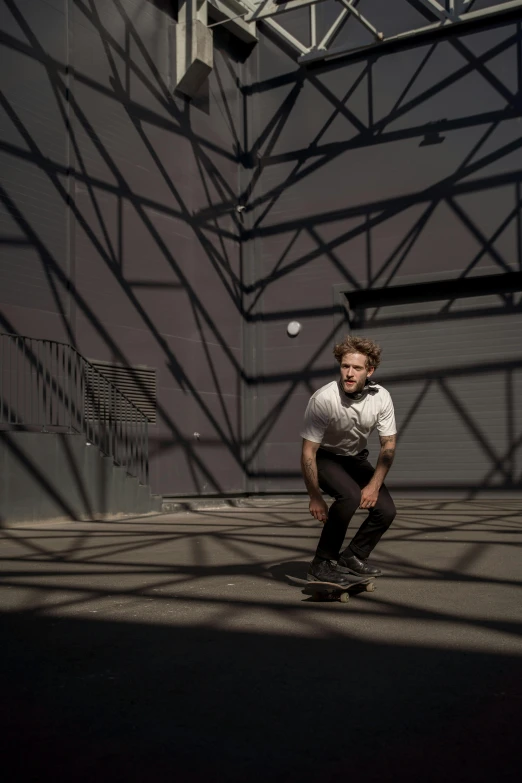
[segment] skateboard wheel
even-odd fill
[[[312,601],[315,602],[320,602],[322,599],[321,595],[318,593],[312,593],[311,598]]]
[[[339,599],[341,603],[347,603],[350,599],[348,592],[345,592],[341,594]]]
[[[371,582],[366,585],[366,591],[371,592],[375,591],[376,590],[376,586],[375,583]]]

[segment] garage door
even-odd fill
[[[489,295],[434,298],[430,300],[426,289],[422,294],[423,301],[394,302],[388,297],[382,305],[370,306],[359,303],[354,309],[351,333],[367,336],[377,341],[383,349],[382,363],[374,378],[389,390],[394,400],[399,434],[397,457],[387,483],[396,489],[444,492],[451,489],[469,497],[486,490],[512,494],[521,489],[522,461],[522,310],[520,293],[514,292]],[[379,440],[374,434],[371,441],[371,459],[376,460]]]

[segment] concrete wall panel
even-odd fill
[[[243,100],[238,86],[243,55],[225,30],[215,31],[215,69],[200,94],[191,102],[171,90],[172,35],[168,31],[175,22],[175,6],[138,0],[83,5],[68,1],[50,3],[39,0],[8,1],[1,8],[2,42],[2,165],[4,196],[1,209],[2,253],[0,295],[3,330],[73,342],[87,358],[156,367],[158,375],[158,424],[151,426],[151,481],[154,492],[184,494],[242,488],[244,475],[236,454],[239,435],[242,328],[242,293],[237,205]],[[184,469],[188,451],[179,444],[198,429],[215,445],[202,447],[200,473]],[[223,441],[221,428],[233,420],[233,446]],[[210,473],[218,466],[216,482],[203,478],[207,461]]]
[[[520,25],[511,18],[480,29],[462,29],[446,36],[414,41],[400,49],[382,49],[307,69],[299,68],[273,35],[261,37],[257,51],[257,68],[250,88],[253,99],[250,139],[259,159],[248,190],[251,209],[244,251],[254,271],[246,339],[255,356],[249,389],[252,399],[248,422],[250,479],[255,489],[303,488],[294,446],[299,441],[296,408],[301,402],[301,417],[309,395],[339,372],[331,353],[336,337],[351,329],[334,296],[339,287],[355,291],[378,290],[400,285],[507,273],[522,269],[520,231],[521,116],[519,75]],[[409,474],[411,487],[432,484],[435,492],[458,484],[463,492],[491,488],[513,491],[517,474],[501,460],[516,461],[521,446],[509,438],[482,448],[476,445],[484,401],[478,392],[472,367],[457,382],[464,406],[431,388],[404,437],[405,454],[395,473],[403,486]],[[469,319],[454,324],[455,345],[448,344],[453,322],[445,323],[446,311],[455,312],[455,302],[437,304],[441,324],[398,326],[394,341],[389,326],[371,332],[386,345],[380,373],[401,398],[405,412],[418,396],[420,379],[400,384],[405,359],[419,352],[419,374],[429,355],[430,368],[447,384],[452,384],[453,364],[436,351],[437,337],[444,333],[444,348],[468,359],[479,350],[485,369],[494,362],[496,340],[510,349],[500,355],[507,373],[490,372],[500,399],[497,426],[504,429],[520,415],[512,387],[519,370],[510,369],[519,359],[509,326],[514,301],[509,294],[487,315],[481,302],[470,303]],[[444,407],[445,443],[455,442],[455,459],[448,459],[442,446],[427,476],[425,437],[438,402]],[[365,4],[365,14],[402,29],[427,23],[409,4],[398,4],[412,17],[397,19],[395,6],[377,2]],[[361,31],[345,25],[338,44],[364,43]],[[484,313],[484,335],[473,345],[473,315]],[[292,341],[283,326],[293,318],[302,322],[302,333]],[[321,25],[326,22],[329,3],[317,9]],[[393,365],[394,346],[403,359]]]

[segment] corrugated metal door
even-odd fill
[[[436,301],[428,301],[357,309],[353,332],[376,339],[383,349],[382,363],[374,378],[389,390],[394,400],[399,434],[399,446],[395,463],[387,483],[394,488],[433,491],[460,490],[467,495],[478,490],[512,491],[521,488],[522,456],[522,313],[520,293]],[[370,459],[377,460],[378,438],[372,435]]]

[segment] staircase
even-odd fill
[[[148,421],[139,408],[72,347],[67,344],[0,333],[0,524],[49,520],[107,520],[161,513],[162,497],[151,493],[148,483]]]

